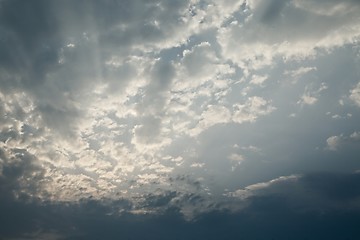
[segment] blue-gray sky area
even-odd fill
[[[150,0],[0,0],[0,240],[66,239],[277,239],[360,239],[360,0]]]

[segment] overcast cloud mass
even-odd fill
[[[0,0],[0,239],[12,240],[51,239],[337,239],[360,239],[360,0],[138,0]]]

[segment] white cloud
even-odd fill
[[[341,143],[342,136],[332,136],[330,137],[326,140],[327,144],[329,150],[336,151]]]
[[[231,170],[234,171],[237,167],[241,165],[241,163],[245,160],[244,156],[240,155],[242,154],[235,153],[233,153],[229,155],[228,158],[231,162],[232,166]]]
[[[232,120],[237,123],[250,122],[254,122],[258,117],[263,116],[269,114],[275,110],[276,108],[271,105],[270,102],[258,96],[253,96],[255,97],[251,97],[243,104],[234,104],[233,107],[233,115]]]
[[[350,99],[358,106],[360,106],[360,82],[351,90],[350,91]]]
[[[327,143],[327,149],[332,150],[330,151],[335,151],[339,150],[339,148],[345,145],[355,144],[359,144],[360,137],[360,133],[355,131],[351,134],[347,136],[344,136],[343,134],[336,136],[337,135],[329,137],[326,141]]]
[[[316,69],[316,67],[301,67],[295,70],[288,70],[283,73],[286,75],[288,75],[294,78],[297,78],[302,76],[312,71],[315,71]]]
[[[350,139],[351,139],[355,141],[359,141],[360,139],[360,132],[354,132],[350,135]]]
[[[304,94],[302,95],[300,100],[296,103],[298,104],[303,105],[311,105],[315,104],[318,100],[318,98],[320,95],[320,93],[328,88],[326,84],[325,83],[321,83],[321,84],[317,90],[311,90],[311,86],[306,86]]]
[[[250,83],[251,84],[258,85],[262,86],[265,81],[267,80],[268,76],[265,76],[253,75],[251,80]]]
[[[317,102],[318,99],[312,96],[306,95],[306,94],[304,95],[300,98],[302,99],[297,102],[299,104],[303,104],[312,105]]]
[[[231,118],[231,114],[230,110],[223,106],[213,105],[209,105],[206,110],[201,114],[199,122],[193,130],[191,130],[190,135],[197,135],[208,128],[217,124],[226,123],[230,122]]]
[[[305,76],[311,72],[317,70],[316,67],[301,67],[295,70],[286,70],[284,73],[285,76],[289,76],[290,78],[291,83],[293,84],[297,83],[298,80],[304,76]]]
[[[326,4],[313,1],[271,1],[259,0],[257,1],[247,1],[248,12],[244,13],[238,13],[245,18],[245,22],[231,24],[222,27],[219,31],[218,40],[222,47],[222,52],[225,58],[229,58],[243,68],[251,70],[258,69],[274,64],[274,59],[281,56],[285,59],[304,59],[314,57],[318,49],[330,49],[348,43],[355,42],[360,35],[359,20],[357,12],[359,8],[358,4],[351,1],[344,3],[333,3]],[[319,14],[319,11],[327,12],[331,17],[326,17],[322,14]],[[334,9],[345,9],[345,11],[338,10],[331,12],[329,8]]]
[[[252,196],[261,194],[261,191],[265,190],[273,185],[275,185],[281,183],[285,183],[298,180],[301,176],[297,175],[291,175],[287,176],[281,176],[277,178],[271,180],[267,182],[262,182],[250,185],[244,188],[236,190],[236,191],[226,193],[226,196],[231,197],[242,199],[244,200]]]
[[[240,163],[241,162],[245,159],[244,158],[243,156],[239,154],[234,153],[228,156],[230,157],[228,157],[231,161],[238,162]]]
[[[194,163],[190,165],[192,166],[190,167],[195,168],[203,168],[205,164],[203,163]]]

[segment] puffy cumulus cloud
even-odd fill
[[[360,106],[360,83],[358,83],[350,92],[350,96],[349,96],[352,101],[358,106]]]
[[[227,1],[222,4],[206,1],[111,1],[97,2],[43,1],[39,0],[32,4],[22,4],[18,1],[1,1],[1,30],[3,34],[1,52],[1,108],[4,112],[0,139],[9,147],[26,149],[37,157],[32,161],[43,168],[45,182],[41,196],[56,201],[74,201],[84,197],[112,197],[119,193],[133,196],[141,192],[142,187],[157,184],[168,188],[165,180],[179,163],[171,160],[186,157],[187,148],[175,153],[171,150],[184,134],[192,136],[192,125],[196,126],[195,132],[200,133],[219,122],[226,123],[230,118],[230,112],[224,108],[212,109],[208,99],[200,106],[192,101],[199,100],[197,90],[206,98],[218,100],[223,99],[229,90],[230,77],[236,71],[218,56],[218,52],[207,42],[187,46],[189,37],[202,31],[219,26],[239,5],[239,1]],[[215,116],[220,110],[224,112],[220,117]],[[181,59],[170,55],[180,53]],[[195,119],[198,113],[203,119]]]
[[[317,102],[318,99],[314,97],[307,94],[305,94],[300,98],[302,99],[298,101],[298,104],[301,104],[312,105]]]
[[[360,132],[354,132],[350,135],[350,139],[354,141],[359,141],[360,139]]]
[[[253,96],[255,97],[251,97],[243,104],[234,104],[233,106],[234,110],[233,121],[238,123],[249,122],[253,122],[260,116],[266,115],[270,113],[276,109],[275,107],[270,104],[270,102],[262,98],[263,97]]]
[[[240,124],[246,122],[255,122],[259,117],[267,115],[274,111],[276,108],[271,105],[271,101],[267,101],[261,97],[255,96],[247,98],[243,104],[239,103],[235,103],[232,107],[228,107],[219,105],[208,105],[205,110],[202,111],[197,124],[187,132],[191,136],[196,136],[203,132],[209,128],[218,124],[223,124],[236,123]]]
[[[231,114],[230,110],[223,106],[210,105],[207,108],[201,115],[199,121],[199,123],[190,131],[190,135],[194,135],[195,136],[199,134],[208,128],[217,124],[222,124],[229,123],[231,120]]]
[[[228,158],[233,161],[240,162],[244,160],[244,157],[242,155],[234,153],[235,154],[231,154]]]
[[[90,100],[88,95],[97,85],[106,84],[111,91],[124,89],[139,69],[132,61],[134,55],[142,55],[160,48],[175,46],[185,41],[192,32],[191,22],[197,22],[197,16],[189,12],[189,6],[197,6],[197,2],[181,1],[155,1],[151,2],[133,1],[78,2],[74,3],[67,1],[60,2],[40,0],[30,4],[23,4],[18,1],[1,1],[1,29],[3,37],[1,41],[1,80],[2,88],[8,91],[25,91],[37,102],[39,114],[43,116],[44,122],[54,129],[60,128],[59,132],[64,132],[67,124],[71,130],[73,122],[84,114]]]
[[[355,131],[348,136],[345,136],[344,134],[332,136],[330,137],[326,140],[327,146],[328,149],[332,151],[336,151],[341,147],[355,145],[355,146],[359,145],[360,139],[360,133]]]
[[[185,1],[125,2],[121,1],[109,2],[76,2],[37,1],[32,4],[22,4],[17,1],[1,1],[1,30],[3,34],[1,52],[1,87],[1,107],[3,115],[1,117],[1,139],[7,148],[26,149],[37,156],[38,161],[33,160],[47,170],[45,176],[49,184],[45,189],[54,194],[53,199],[66,200],[93,195],[98,195],[95,190],[100,187],[100,180],[107,179],[109,185],[115,184],[107,176],[126,175],[142,162],[130,163],[135,159],[142,159],[143,149],[130,153],[133,149],[132,143],[142,145],[151,142],[165,142],[158,139],[159,132],[164,132],[160,116],[167,101],[167,91],[174,74],[171,64],[162,60],[147,59],[146,52],[168,46],[176,46],[187,38],[185,31],[191,32],[190,22],[197,17],[189,15],[188,6],[198,4]],[[83,192],[74,195],[70,194],[79,187],[79,181]],[[129,125],[127,116],[139,116]],[[128,98],[142,98],[135,108],[133,100]],[[121,109],[117,106],[128,103],[129,108]],[[154,165],[166,169],[165,165]],[[115,93],[124,95],[114,97]],[[130,107],[137,110],[131,112]],[[109,99],[109,93],[113,98]]]
[[[251,84],[258,85],[262,86],[265,81],[267,80],[267,76],[261,76],[255,75],[253,76],[252,77],[252,78],[250,82]]]
[[[286,59],[301,59],[314,57],[320,49],[328,50],[334,47],[340,46],[346,43],[356,43],[359,36],[359,18],[357,13],[359,8],[357,1],[347,1],[339,3],[334,1],[279,1],[275,0],[271,1],[255,0],[257,1],[247,1],[245,7],[241,8],[239,12],[240,18],[234,18],[230,24],[219,29],[218,40],[222,47],[222,52],[225,57],[235,62],[241,66],[249,70],[262,68],[269,65],[273,65],[275,60],[280,57]]]
[[[333,150],[333,151],[337,150],[338,147],[341,141],[341,136],[332,136],[330,137],[326,140],[328,148],[330,149],[328,150]]]

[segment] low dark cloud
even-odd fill
[[[1,198],[11,199],[14,198],[26,199],[37,192],[40,184],[44,177],[44,172],[42,168],[36,164],[36,157],[25,149],[16,148],[8,149],[0,147],[1,170],[0,179],[0,192],[2,196]]]
[[[321,174],[312,174],[306,175],[303,179],[304,184],[309,190],[334,200],[343,201],[356,199],[360,198],[360,173],[352,174],[339,174],[323,173]]]
[[[360,212],[358,185],[360,181],[358,173],[345,174],[313,173],[299,178],[295,181],[274,182],[260,190],[246,200],[248,204],[244,209],[234,212],[226,208],[201,213],[191,220],[185,220],[177,206],[170,207],[161,213],[143,213],[135,214],[131,213],[132,204],[124,200],[113,201],[84,199],[76,203],[51,203],[32,201],[27,202],[22,199],[11,200],[1,197],[1,212],[0,223],[2,227],[0,233],[3,239],[18,239],[29,237],[25,239],[36,239],[47,234],[60,239],[97,239],[101,238],[152,239],[235,239],[239,238],[254,239],[356,239],[360,236],[360,231],[357,226]],[[161,195],[147,194],[145,202],[153,207],[160,207],[167,206],[178,194],[174,192],[168,192]],[[189,201],[198,201],[189,196]],[[350,200],[357,204],[351,205]]]

